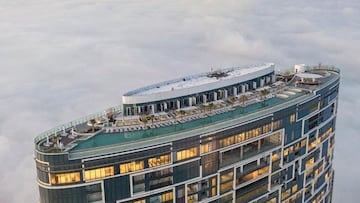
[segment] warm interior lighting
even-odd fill
[[[306,162],[306,169],[307,169],[312,165],[313,165],[315,161],[314,157],[313,157],[307,161]]]
[[[51,184],[64,184],[80,182],[80,172],[73,172],[71,173],[53,174],[51,174]]]
[[[144,169],[144,161],[131,161],[133,162],[123,163],[125,164],[120,164],[120,173],[125,173],[132,172]]]
[[[148,159],[148,163],[149,167],[154,167],[170,163],[171,161],[170,154],[166,154],[168,155],[157,156],[159,157],[150,158]]]
[[[112,166],[108,166],[110,167],[96,168],[98,169],[85,170],[85,180],[92,180],[106,177],[115,175],[114,174],[114,167]]]
[[[178,161],[191,158],[198,156],[198,148],[196,147],[192,147],[194,148],[191,148],[179,151],[176,154],[176,160]]]
[[[171,191],[172,192],[168,192],[161,195],[162,202],[166,202],[172,200],[173,200],[173,192]]]

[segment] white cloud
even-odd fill
[[[40,132],[67,121],[119,103],[124,92],[144,85],[215,68],[263,62],[276,62],[279,68],[291,68],[294,63],[316,64],[320,62],[333,64],[342,67],[342,81],[336,155],[335,159],[336,175],[334,197],[334,202],[354,202],[355,192],[352,188],[359,188],[360,177],[354,175],[358,160],[353,161],[354,167],[349,169],[342,166],[351,164],[349,157],[357,159],[353,154],[360,140],[355,134],[359,129],[355,111],[359,109],[359,100],[356,94],[360,87],[358,76],[359,72],[360,60],[357,55],[360,51],[359,3],[355,1],[299,1],[295,2],[273,1],[216,1],[207,0],[203,1],[123,1],[109,0],[105,1],[89,0],[63,1],[33,0],[0,0],[0,160],[3,164],[0,168],[0,185],[7,185],[0,188],[0,202],[23,202],[24,198],[31,202],[37,202],[37,191],[33,158],[33,138]],[[345,190],[349,198],[344,201],[342,194]],[[354,185],[349,184],[350,179]]]

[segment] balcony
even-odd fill
[[[243,188],[238,189],[236,192],[236,203],[243,203],[248,202],[267,193],[268,191],[268,178],[264,178],[247,186]]]

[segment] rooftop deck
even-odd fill
[[[38,150],[46,153],[77,152],[104,148],[131,143],[136,144],[140,141],[149,141],[175,134],[183,134],[201,128],[208,126],[210,128],[216,126],[216,124],[237,119],[258,113],[263,110],[269,109],[287,104],[292,101],[296,102],[312,95],[309,93],[336,79],[335,74],[321,70],[315,70],[312,72],[323,76],[315,78],[319,81],[318,85],[301,83],[301,77],[295,77],[287,83],[279,81],[270,85],[224,100],[220,100],[200,106],[194,106],[166,113],[158,113],[144,117],[134,116],[123,117],[119,107],[114,108],[115,121],[109,121],[104,119],[105,113],[97,113],[55,128],[44,133],[36,138],[35,141]],[[267,95],[259,93],[266,89]]]

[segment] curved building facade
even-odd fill
[[[185,203],[202,202],[206,203],[225,202],[266,202],[270,203],[285,202],[331,202],[334,174],[332,164],[340,74],[338,69],[325,67],[308,67],[296,68],[292,74],[274,74],[274,64],[266,64],[258,66],[241,68],[230,68],[159,83],[123,94],[123,105],[61,125],[41,134],[35,138],[35,157],[40,198],[40,203]]]

